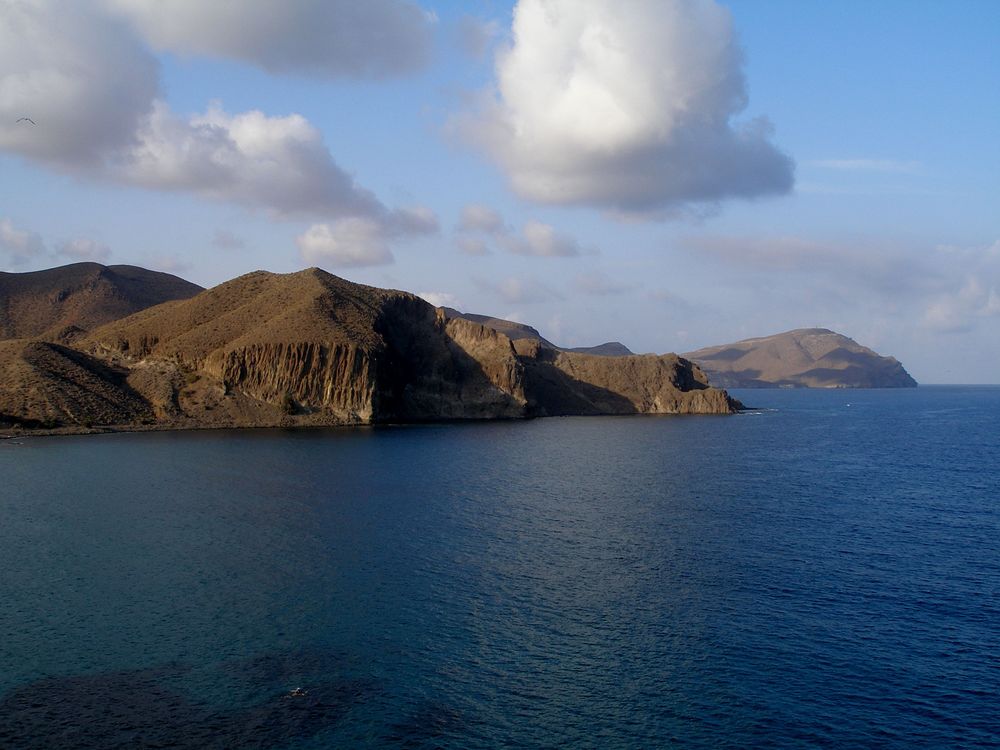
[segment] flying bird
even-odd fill
[[[16,124],[21,122],[24,121],[28,122],[33,125],[37,125],[36,124],[31,118],[25,117],[24,117],[17,119]]]

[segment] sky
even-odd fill
[[[561,346],[586,346],[617,339],[637,352],[677,352],[804,327],[828,327],[901,361],[920,383],[1000,383],[1000,4],[992,0],[840,0],[451,0],[0,0],[0,271],[22,272],[87,260],[167,271],[208,287],[257,268],[284,273],[315,265],[359,283],[410,290],[437,304],[529,323]]]

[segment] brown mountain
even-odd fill
[[[17,375],[18,388],[0,393],[0,420],[29,426],[96,425],[138,428],[145,424],[161,428],[409,422],[448,419],[512,418],[553,414],[654,413],[729,413],[738,407],[724,392],[707,386],[705,375],[678,356],[610,358],[560,352],[528,339],[515,345],[506,335],[467,319],[451,318],[414,295],[354,284],[314,268],[294,274],[251,273],[187,299],[167,302],[97,328],[68,347],[19,341],[0,351],[0,366]]]
[[[599,356],[610,356],[614,357],[623,356],[630,356],[634,354],[630,349],[620,342],[607,342],[602,344],[590,347],[578,347],[565,349],[566,351],[580,353],[592,354]]]
[[[542,337],[538,330],[528,325],[504,319],[472,313],[465,313],[451,307],[441,307],[447,319],[459,318],[480,324],[505,335],[513,341],[526,339],[540,341],[549,347],[558,348],[553,344]]]
[[[714,386],[727,388],[809,387],[814,388],[869,388],[914,387],[918,384],[895,358],[883,356],[845,336],[826,329],[815,328],[795,330],[767,337],[749,339],[724,345],[705,348],[683,355],[698,364],[708,375]]]
[[[39,338],[54,340],[68,340],[84,331],[169,300],[189,298],[201,291],[201,287],[175,276],[126,265],[106,266],[95,263],[78,263],[30,273],[0,273],[0,339]]]
[[[528,325],[504,319],[483,315],[462,312],[456,309],[448,307],[442,307],[446,318],[461,318],[475,322],[504,334],[513,341],[526,340],[535,340],[550,348],[559,349],[563,351],[602,356],[630,356],[634,353],[620,342],[607,342],[596,346],[568,348],[559,347],[542,337],[538,330]]]

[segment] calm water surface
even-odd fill
[[[344,430],[135,434],[0,441],[0,747],[506,747],[998,747],[1000,731],[1000,388],[927,387],[900,391],[756,391],[736,393],[760,410],[735,417],[564,418],[523,422]]]

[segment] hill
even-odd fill
[[[0,273],[0,339],[33,338],[56,340],[70,340],[81,332],[169,300],[189,298],[201,291],[201,287],[175,276],[127,265],[105,266],[95,263],[78,263],[30,273]]]
[[[634,354],[630,349],[620,342],[607,342],[596,346],[568,348],[566,351],[578,353],[592,354],[599,356],[629,356]]]
[[[826,329],[814,328],[794,330],[772,336],[748,339],[729,344],[705,348],[683,355],[701,366],[714,386],[726,388],[808,387],[813,388],[875,388],[914,387],[918,384],[895,358],[883,356],[845,336]]]
[[[186,299],[166,302],[96,328],[67,346],[19,340],[0,348],[0,366],[16,375],[0,398],[0,422],[31,427],[61,425],[67,429],[103,425],[129,429],[386,423],[457,419],[514,418],[560,414],[729,413],[739,406],[722,391],[708,387],[704,374],[677,355],[613,358],[561,352],[533,339],[514,341],[494,329],[463,318],[451,318],[413,294],[355,284],[315,268],[292,274],[251,273]],[[69,377],[48,376],[65,370]]]
[[[603,356],[629,356],[633,354],[625,345],[619,342],[608,342],[596,346],[568,348],[560,347],[542,337],[538,330],[528,325],[504,319],[483,315],[462,312],[451,307],[442,307],[446,318],[460,318],[480,324],[504,334],[513,341],[528,340],[538,341],[549,348],[570,352]]]
[[[554,344],[543,338],[538,330],[528,325],[504,319],[472,313],[466,313],[450,307],[441,308],[448,319],[460,318],[482,325],[503,334],[513,341],[524,340],[536,340],[556,349]]]

